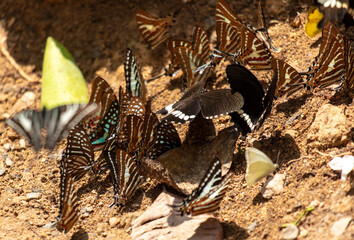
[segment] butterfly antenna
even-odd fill
[[[167,76],[167,71],[165,68],[164,73],[161,74],[153,77],[145,81],[146,83],[147,81],[147,83],[152,81],[153,80],[160,78],[164,76]]]

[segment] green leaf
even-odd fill
[[[45,108],[49,110],[58,106],[75,103],[88,103],[88,91],[84,77],[72,56],[67,49],[52,37],[48,37],[46,43],[44,55],[42,74],[41,104],[41,108]]]

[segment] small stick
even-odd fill
[[[32,232],[40,238],[40,239],[45,240],[45,238],[44,238],[37,233],[32,227],[30,224],[30,223],[27,222],[28,225],[31,231],[34,231]]]
[[[29,75],[24,72],[21,68],[11,56],[7,50],[4,43],[5,43],[7,37],[4,29],[2,25],[0,23],[0,50],[1,52],[10,63],[17,71],[23,78],[32,83],[39,83],[39,81],[37,80],[33,80]]]

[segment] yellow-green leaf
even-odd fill
[[[41,108],[45,108],[49,110],[58,106],[75,103],[88,103],[88,91],[84,77],[72,56],[67,49],[52,37],[48,37],[46,43],[44,55],[42,74],[41,104]]]

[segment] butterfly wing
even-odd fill
[[[278,81],[276,89],[276,95],[278,96],[282,96],[286,95],[289,96],[296,92],[304,87],[305,82],[302,78],[300,74],[290,65],[284,61],[279,59],[273,58],[271,62],[274,73],[275,74],[277,75]]]
[[[165,120],[162,120],[158,125],[155,132],[154,136],[154,140],[153,144],[148,151],[147,156],[152,159],[156,159],[157,158],[164,153],[174,148],[181,146],[181,141],[179,136],[173,124]]]
[[[62,178],[61,183],[61,189],[60,208],[57,225],[58,230],[62,231],[62,232],[66,233],[71,229],[78,219],[79,218],[78,213],[78,208],[77,210],[78,203],[77,190],[75,189],[74,182],[73,178],[69,175],[68,175],[64,178]]]
[[[224,22],[217,22],[216,25],[217,43],[217,49],[223,52],[229,53],[230,54],[234,54],[241,46],[241,36],[238,32],[236,28],[231,25]]]
[[[199,103],[203,117],[208,119],[215,118],[219,116],[234,112],[240,109],[244,104],[244,100],[241,94],[237,92],[235,94],[231,94],[231,89],[217,89],[219,90],[214,90],[202,93],[198,98],[199,99]]]
[[[219,205],[221,201],[227,190],[228,184],[231,178],[231,173],[227,174],[223,180],[221,173],[221,163],[219,159],[215,159],[211,164],[208,169],[197,189],[196,189],[188,196],[187,196],[179,206],[173,206],[179,208],[181,215],[188,214],[196,215],[215,210]]]
[[[146,12],[141,9],[137,9],[136,14],[136,22],[138,26],[139,32],[143,39],[148,43],[151,48],[152,49],[153,49],[163,42],[167,40],[170,36],[169,32],[168,31],[172,23],[172,18],[168,17],[164,18],[158,18]]]
[[[192,46],[193,51],[197,53],[201,59],[205,62],[209,60],[210,43],[209,42],[208,37],[204,29],[198,26],[195,26],[193,32],[194,30]]]
[[[345,45],[344,51],[345,53],[345,65],[346,73],[345,77],[346,81],[346,85],[347,89],[351,89],[353,87],[354,83],[354,52],[351,45],[350,40],[349,41],[348,37],[344,37]]]
[[[125,75],[126,87],[127,91],[131,92],[132,96],[136,96],[141,98],[144,101],[146,101],[147,88],[146,87],[145,82],[143,78],[138,65],[136,61],[135,56],[132,50],[128,49],[127,51],[125,64],[124,65]]]
[[[133,158],[132,158],[124,151],[120,149],[116,149],[115,151],[104,151],[104,155],[108,165],[110,169],[111,176],[112,176],[115,195],[114,196],[114,202],[111,206],[118,204],[123,205],[129,200],[137,188],[143,183],[144,179],[140,173],[138,167],[135,162]]]
[[[55,147],[56,143],[67,136],[70,130],[75,126],[84,118],[91,114],[95,113],[98,108],[97,104],[93,103],[88,104],[73,104],[60,106],[44,112],[44,126],[47,130],[47,134],[45,143],[45,147],[51,150]]]
[[[31,145],[34,146],[35,150],[37,151],[42,147],[41,138],[41,129],[43,126],[43,122],[42,113],[38,111],[32,110],[24,110],[14,115],[14,117],[6,120],[6,123],[19,133],[21,135],[25,136],[28,140]]]
[[[71,130],[69,135],[67,139],[67,143],[66,148],[61,161],[66,162],[61,164],[66,167],[67,174],[71,175],[74,179],[76,181],[82,178],[88,170],[90,166],[94,163],[94,154],[92,145],[88,135],[82,126],[78,125]]]
[[[276,166],[271,160],[269,157],[259,150],[255,148],[249,148],[245,151],[245,155],[247,162],[246,177],[246,181],[249,186],[253,185],[255,183],[261,179],[265,177],[274,171]]]

